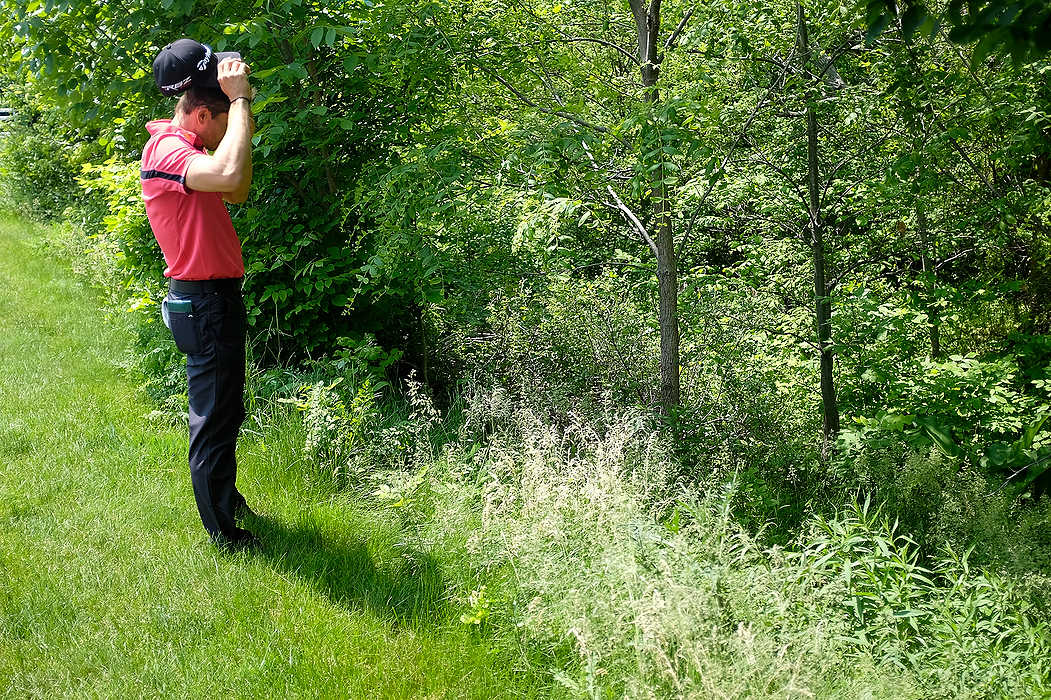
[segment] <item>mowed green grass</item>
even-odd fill
[[[239,482],[251,505],[265,516],[253,525],[267,544],[263,554],[222,554],[208,543],[192,499],[186,461],[187,438],[184,427],[159,427],[143,418],[153,408],[117,366],[129,345],[129,336],[106,318],[96,301],[39,242],[50,232],[6,216],[0,219],[0,693],[12,697],[514,697],[546,695],[544,679],[459,620],[449,602],[441,554],[410,547],[397,522],[358,504],[308,488],[294,462],[293,430],[241,440]]]

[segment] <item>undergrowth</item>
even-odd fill
[[[1051,644],[1047,613],[1032,592],[1051,583],[1046,570],[1015,576],[974,565],[972,549],[958,549],[946,539],[928,554],[874,503],[862,497],[825,516],[812,516],[788,547],[773,547],[738,523],[733,508],[740,482],[731,478],[719,489],[703,491],[680,479],[672,445],[648,413],[613,409],[556,425],[516,403],[502,390],[475,390],[440,421],[420,384],[409,384],[399,419],[382,426],[367,381],[353,388],[329,382],[300,388],[298,406],[304,418],[303,465],[318,477],[339,475],[338,484],[396,515],[420,543],[439,548],[459,564],[450,589],[463,621],[531,664],[541,664],[565,694],[583,697],[797,697],[801,696],[954,697],[1038,696],[1051,691]],[[319,450],[319,434],[348,448]],[[321,414],[336,415],[336,423],[317,420]]]

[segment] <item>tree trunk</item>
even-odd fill
[[[661,408],[666,416],[679,407],[681,391],[679,333],[677,301],[678,289],[677,258],[675,249],[671,202],[665,185],[663,168],[657,168],[654,172],[649,196],[653,203],[659,303],[658,315],[661,345],[660,360]],[[638,29],[640,70],[645,102],[655,105],[659,100],[658,84],[661,58],[658,49],[661,0],[651,0],[647,6],[643,0],[628,0]],[[664,158],[662,150],[658,157]]]
[[[424,317],[426,306],[426,301],[421,301],[419,306],[418,321],[422,360],[422,367],[423,383],[428,386],[430,385],[429,378],[429,362],[428,357],[429,353],[426,335],[426,329],[424,321]]]
[[[680,366],[679,331],[677,307],[678,282],[677,275],[677,263],[670,207],[665,192],[661,191],[655,206],[657,225],[655,242],[658,249],[657,266],[659,302],[659,324],[661,343],[661,355],[660,360],[662,409],[666,415],[678,407],[680,402]]]
[[[925,208],[918,203],[915,208],[921,247],[921,264],[925,280],[927,313],[930,324],[930,335],[931,355],[932,359],[937,359],[941,356],[940,341],[940,318],[938,310],[935,304],[936,274],[930,263],[930,256],[934,253],[929,238],[929,228]]]
[[[807,124],[808,197],[810,226],[810,241],[813,258],[816,326],[820,356],[820,380],[823,414],[823,431],[826,453],[831,442],[838,434],[840,427],[834,380],[834,359],[830,348],[831,328],[831,305],[825,273],[825,248],[823,240],[823,224],[820,211],[819,166],[816,115],[813,101],[807,94],[806,118]],[[805,14],[801,4],[797,2],[797,8],[800,52],[805,65],[809,64],[811,59]]]

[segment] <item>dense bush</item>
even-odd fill
[[[564,414],[584,408],[582,404],[601,405],[604,400],[619,405],[653,406],[657,392],[656,377],[657,332],[626,288],[626,281],[611,271],[596,279],[552,279],[536,285],[523,282],[517,289],[495,297],[488,306],[487,335],[477,338],[468,361],[479,370],[483,383],[498,383],[513,388],[522,399]]]
[[[77,181],[82,166],[100,157],[100,150],[97,145],[83,139],[62,118],[58,110],[43,108],[32,102],[18,100],[10,91],[6,96],[14,112],[13,118],[3,124],[4,132],[0,138],[0,191],[7,207],[16,208],[39,220],[53,220],[59,218],[68,207],[78,202],[82,196]]]

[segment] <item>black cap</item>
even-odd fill
[[[168,97],[178,95],[193,86],[219,88],[217,77],[217,64],[226,57],[240,59],[240,54],[235,52],[214,53],[209,46],[188,38],[182,38],[165,46],[154,61],[153,68],[155,81],[161,92]]]

